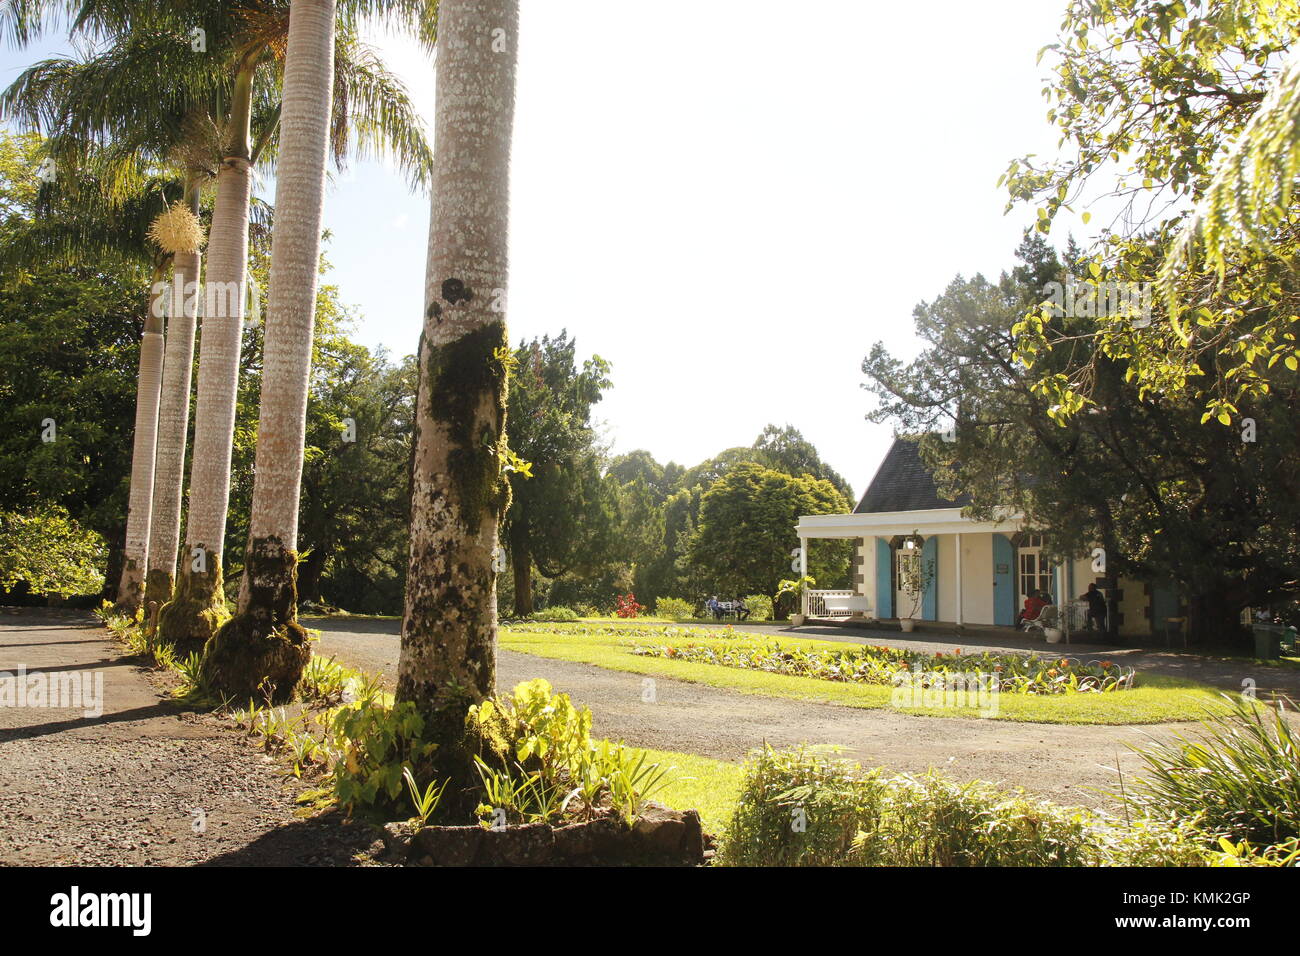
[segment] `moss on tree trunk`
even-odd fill
[[[207,552],[208,571],[199,572],[188,569],[181,574],[171,600],[159,609],[157,635],[160,642],[174,646],[181,656],[196,651],[201,652],[209,641],[229,618],[225,600],[220,555]]]
[[[143,602],[145,613],[146,636],[152,640],[158,632],[160,611],[171,599],[175,582],[173,576],[160,568],[151,568],[147,574]]]
[[[419,428],[437,433],[447,468],[443,482],[424,482],[413,476],[414,508],[426,516],[427,532],[413,537],[412,572],[420,581],[409,587],[404,633],[425,635],[419,653],[434,658],[433,668],[407,668],[399,675],[398,699],[415,701],[425,721],[424,737],[439,744],[418,775],[423,779],[452,780],[445,798],[452,813],[470,813],[477,781],[464,724],[470,706],[495,693],[495,654],[496,632],[495,579],[491,564],[497,523],[510,504],[510,485],[500,466],[505,445],[507,335],[503,322],[490,322],[441,347],[428,349],[427,395]]]
[[[291,698],[311,654],[308,633],[296,620],[297,596],[296,582],[297,552],[284,547],[278,536],[252,540],[248,553],[248,566],[245,573],[250,597],[248,608],[222,625],[208,645],[201,665],[200,678],[205,687],[219,694],[240,699],[269,697],[273,702],[282,702]]]

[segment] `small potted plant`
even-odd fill
[[[901,588],[911,602],[910,610],[899,618],[901,630],[906,633],[911,633],[914,629],[916,617],[922,606],[924,594],[933,577],[933,568],[924,559],[918,546],[919,536],[915,533],[903,543],[905,559],[899,563],[900,581]]]
[[[799,627],[805,623],[806,617],[802,612],[803,604],[802,598],[805,587],[813,587],[816,583],[813,577],[806,575],[798,579],[789,579],[780,581],[773,601],[774,607],[778,606],[782,597],[787,594],[794,594],[796,599],[796,606],[798,610],[791,614],[790,620],[793,627]]]

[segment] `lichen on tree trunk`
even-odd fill
[[[311,654],[306,632],[297,622],[297,528],[311,363],[330,122],[336,10],[334,0],[297,0],[290,6],[287,51],[285,56],[279,163],[276,188],[277,215],[273,226],[267,326],[264,344],[255,476],[249,538],[237,615],[212,639],[203,663],[201,679],[213,691],[243,698],[264,691],[277,701],[290,698]]]
[[[248,608],[224,623],[206,647],[199,678],[205,687],[222,695],[241,699],[269,697],[273,702],[282,702],[291,698],[310,655],[309,634],[296,620],[296,552],[286,548],[277,537],[254,539],[250,546],[245,574],[250,596]]]
[[[463,809],[475,776],[464,729],[469,706],[495,693],[496,581],[493,562],[500,518],[509,502],[509,483],[503,475],[508,347],[504,315],[508,268],[508,189],[518,31],[518,0],[443,0],[439,7],[434,169],[425,304],[412,462],[410,558],[396,699],[413,702],[425,720],[425,738],[436,745],[428,767],[416,768],[418,778],[451,781],[443,800],[455,811]]]

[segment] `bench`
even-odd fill
[[[870,600],[865,596],[829,595],[822,599],[826,612],[839,612],[846,613],[852,617],[860,617],[871,611]]]

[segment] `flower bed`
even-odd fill
[[[632,650],[636,655],[694,662],[839,682],[941,689],[969,685],[972,675],[979,675],[983,687],[1000,692],[1039,695],[1109,692],[1131,688],[1136,672],[1107,661],[1082,661],[1072,658],[1043,658],[1010,654],[966,654],[959,649],[931,654],[881,646],[856,646],[840,651],[807,651],[773,642],[740,640],[725,643],[688,641],[681,643],[638,645]]]

